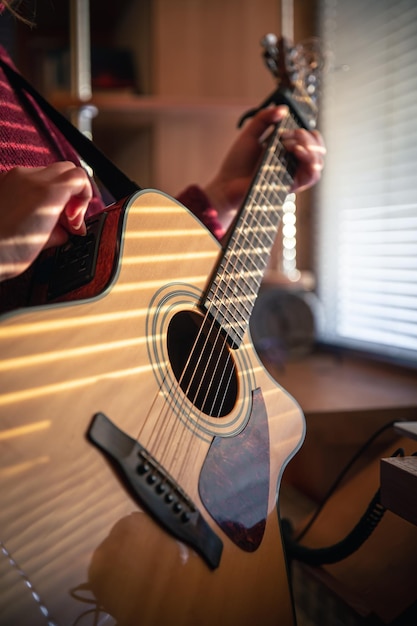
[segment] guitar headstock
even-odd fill
[[[263,56],[266,64],[278,82],[278,92],[289,104],[293,103],[299,115],[302,125],[308,128],[314,128],[317,120],[317,105],[320,74],[323,67],[322,57],[317,40],[309,40],[301,44],[294,46],[286,38],[279,38],[273,34],[266,34],[261,43],[264,49]]]

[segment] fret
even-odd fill
[[[235,250],[231,253],[222,257],[221,263],[219,266],[219,271],[224,279],[227,279],[227,273],[234,274],[241,270],[255,273],[263,268],[259,265],[257,256],[253,252],[254,249],[251,241],[250,248],[251,246],[251,254],[249,257],[245,251],[246,250]],[[239,240],[238,245],[242,244]]]
[[[266,238],[273,240],[276,233],[276,225],[269,225],[265,226],[260,223],[253,226],[251,231],[256,238],[257,236],[259,240],[262,235]],[[239,229],[239,236],[247,234],[247,229]]]
[[[219,274],[221,274],[222,279],[226,282],[236,276],[238,280],[245,280],[252,277],[258,280],[262,275],[262,268],[259,268],[254,259],[251,259],[248,263],[244,264],[242,259],[236,256],[236,262],[233,267],[229,263],[226,268],[221,265],[219,267]],[[215,281],[218,277],[216,275]],[[247,266],[251,265],[251,267]]]
[[[247,326],[239,310],[239,306],[231,306],[229,303],[222,300],[217,301],[215,300],[211,303],[215,313],[212,318],[219,324],[219,326],[226,334],[233,344],[239,345],[246,330]]]
[[[235,234],[232,239],[233,243],[240,243],[241,239],[250,236],[257,239],[257,241],[262,241],[261,235],[272,243],[276,235],[277,224],[281,216],[281,210],[278,214],[270,215],[263,212],[259,217],[253,212],[251,219],[251,223],[242,225],[238,223],[235,230]]]
[[[251,254],[258,257],[263,256],[269,252],[270,246],[263,245],[265,241],[255,242],[251,241]],[[240,251],[230,255],[230,263],[233,264],[233,259],[238,259],[238,258],[246,260],[247,258],[245,251]],[[243,237],[241,241],[246,241]],[[238,239],[238,243],[242,243],[239,241]],[[246,261],[249,263],[251,261]]]
[[[229,318],[233,318],[234,321],[240,324],[242,329],[245,330],[245,325],[244,320],[248,314],[250,315],[258,293],[255,293],[241,297],[230,293],[223,294],[218,292],[208,299],[212,305],[216,307],[217,314],[223,315],[222,314],[227,313]],[[217,315],[215,320],[219,321]]]
[[[241,313],[250,314],[252,304],[257,296],[257,290],[251,290],[243,296],[241,295],[240,291],[236,292],[232,287],[228,287],[224,288],[223,286],[217,285],[217,289],[215,289],[212,295],[210,295],[208,299],[214,306],[219,307],[223,306],[223,302],[227,306],[231,306],[233,309],[237,307],[242,308]]]
[[[262,280],[263,274],[261,270],[257,269],[256,272],[250,272],[242,270],[224,273],[221,282],[217,276],[213,282],[215,286],[214,291],[221,290],[225,295],[226,289],[224,285],[230,286],[227,291],[232,294],[236,294],[237,286],[232,286],[233,282],[239,284],[244,285],[244,288],[240,287],[239,293],[243,291],[246,295],[249,291],[256,295],[258,291],[260,281]]]
[[[221,282],[218,278],[213,284],[214,288],[212,291],[214,297],[218,300],[227,300],[230,298],[232,302],[238,297],[243,303],[246,301],[251,301],[256,298],[259,284],[254,283],[252,285],[244,281],[242,281],[240,275],[238,280],[232,280],[227,283],[223,280]],[[242,289],[242,282],[245,282],[245,289]]]
[[[236,262],[233,264],[229,264],[223,271],[220,267],[218,273],[220,278],[216,275],[213,281],[221,280],[227,283],[233,280],[237,282],[239,281],[240,277],[246,273],[255,277],[257,282],[261,280],[263,275],[262,268],[259,267],[255,259],[245,262],[245,259],[236,258]]]
[[[221,286],[217,282],[214,286],[214,292],[217,298],[225,300],[229,298],[231,299],[231,306],[234,306],[236,302],[242,301],[244,308],[245,306],[245,302],[252,302],[257,296],[259,285],[258,283],[254,283],[250,284],[245,282],[244,288],[242,288],[242,281],[239,280],[233,281],[227,287]],[[251,313],[251,308],[247,309],[247,313]]]
[[[242,228],[238,224],[235,235],[230,239],[231,243],[236,248],[249,240],[249,246],[250,244],[252,254],[260,251],[257,249],[264,247],[267,239],[273,237],[272,230],[274,226],[269,223],[265,226],[260,222],[254,222],[251,226]],[[238,250],[236,249],[230,252],[230,256],[241,257],[248,253],[246,250]],[[263,231],[266,228],[268,232]]]

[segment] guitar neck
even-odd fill
[[[252,185],[238,216],[224,252],[216,269],[202,303],[204,307],[227,334],[230,343],[235,347],[239,346],[246,331],[275,239],[277,230],[282,214],[283,205],[293,183],[296,164],[295,157],[286,151],[280,139],[282,126],[277,126],[271,134],[261,163]],[[295,129],[298,125],[294,118],[289,114],[285,127]]]

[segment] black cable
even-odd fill
[[[380,496],[380,489],[378,489],[368,506],[365,512],[353,529],[345,538],[335,544],[321,548],[312,548],[300,544],[298,539],[292,539],[291,534],[290,523],[283,523],[283,536],[287,555],[290,560],[297,560],[315,566],[334,563],[346,558],[355,552],[366,541],[376,528],[384,516],[386,509],[381,503]],[[404,456],[404,450],[399,447],[391,456]]]
[[[380,491],[379,488],[370,503],[365,513],[354,528],[344,539],[333,545],[321,548],[311,548],[300,544],[292,539],[284,531],[284,538],[287,556],[290,560],[294,559],[314,566],[335,563],[347,557],[358,549],[368,538],[375,529],[381,520],[386,510],[380,501]]]
[[[335,491],[343,479],[366,449],[384,432],[402,420],[395,420],[387,423],[377,430],[371,436],[358,450],[337,477],[325,495],[323,499],[310,519],[305,526],[299,533],[295,539],[295,541],[300,541],[311,527],[317,518],[330,497]]]

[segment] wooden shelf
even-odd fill
[[[417,371],[393,364],[387,363],[339,349],[323,349],[315,350],[301,358],[289,361],[280,367],[272,363],[268,366],[273,376],[300,404],[306,416],[315,415],[333,415],[339,413],[349,413],[369,411],[386,411],[404,409],[410,407],[417,408]]]
[[[94,106],[97,110],[97,117],[105,119],[106,123],[113,122],[125,125],[141,125],[177,116],[193,116],[222,115],[228,112],[236,116],[236,120],[247,110],[254,106],[253,100],[245,99],[199,98],[171,97],[112,92],[99,92],[94,94],[91,100],[83,101],[73,98],[68,93],[59,93],[51,94],[49,99],[54,106],[62,111],[81,108],[87,106]]]

